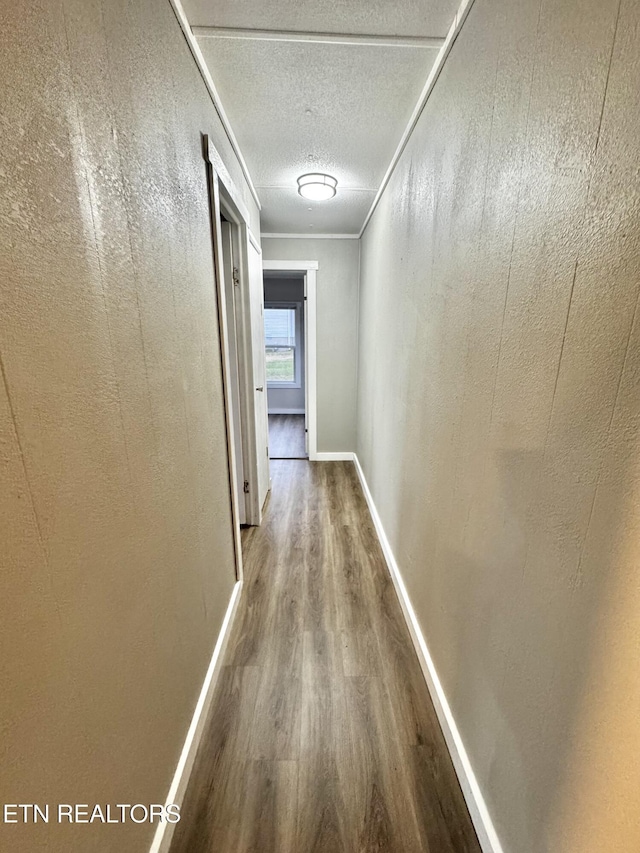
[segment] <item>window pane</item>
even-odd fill
[[[266,367],[267,383],[276,382],[280,383],[295,382],[296,313],[295,307],[270,307],[264,310],[265,339],[266,349]]]
[[[266,346],[266,372],[267,382],[273,381],[282,382],[293,382],[295,378],[294,353],[293,347],[272,347]]]
[[[265,342],[267,347],[274,347],[278,346],[287,347],[295,347],[296,343],[295,336],[295,308],[265,308],[264,313],[265,335]]]

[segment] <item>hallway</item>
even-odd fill
[[[5,2],[0,29],[0,482],[0,800],[0,853],[640,853],[640,583],[640,0],[398,0],[245,0],[136,0],[132,2]]]
[[[263,525],[243,531],[245,588],[216,688],[213,705],[174,838],[172,853],[295,853],[363,853],[374,850],[389,853],[476,853],[480,850],[368,512],[353,465],[349,461],[319,464],[285,460],[272,464],[272,495]]]

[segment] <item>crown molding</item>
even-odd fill
[[[360,234],[329,234],[325,233],[311,234],[285,233],[269,233],[261,232],[261,239],[355,239],[355,240],[359,239]]]
[[[237,158],[252,196],[259,210],[261,209],[261,204],[246,163],[228,118],[226,114],[203,55],[192,31],[180,0],[169,0],[203,80],[234,152]]]
[[[463,25],[475,0],[462,0],[445,40],[441,47],[416,105],[378,190],[358,236],[362,236],[378,204],[414,129],[437,81],[444,64]]]
[[[410,48],[440,50],[446,39],[435,37],[405,36],[394,36],[370,34],[277,30],[245,28],[234,28],[210,26],[193,26],[192,31],[195,38],[206,38],[271,41],[299,42],[359,46]]]

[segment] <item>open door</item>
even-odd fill
[[[244,460],[245,450],[243,436],[242,411],[240,393],[240,332],[237,314],[241,306],[237,305],[236,292],[238,285],[237,262],[235,256],[232,226],[228,221],[221,221],[222,258],[223,264],[227,334],[229,361],[229,378],[230,382],[229,395],[231,420],[234,440],[236,486],[238,497],[238,509],[239,523],[243,525],[247,524],[245,477],[245,465]]]
[[[207,157],[207,168],[214,261],[214,277],[217,300],[217,313],[222,363],[222,374],[228,457],[229,485],[230,491],[237,580],[243,581],[243,565],[240,532],[240,500],[238,492],[238,480],[236,470],[236,458],[232,412],[232,387],[229,351],[229,332],[227,316],[223,252],[223,240],[218,176]]]
[[[248,271],[251,308],[251,315],[253,374],[255,379],[254,399],[255,403],[256,435],[264,437],[264,446],[257,447],[258,474],[257,479],[259,505],[261,511],[270,488],[266,373],[264,337],[264,308],[263,275],[261,254],[252,241],[248,241]]]
[[[205,134],[203,141],[208,170],[218,311],[229,457],[229,472],[240,579],[241,569],[240,524],[257,525],[261,523],[261,512],[270,486],[268,456],[268,431],[266,410],[261,251],[248,226],[249,214],[232,185],[226,186],[224,177],[218,174],[212,161],[209,139]]]

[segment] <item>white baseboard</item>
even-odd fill
[[[354,461],[354,453],[349,451],[341,451],[339,452],[316,452],[314,455],[310,456],[310,461]]]
[[[173,804],[182,805],[187,785],[206,723],[222,661],[223,655],[240,598],[242,582],[238,580],[234,587],[222,625],[201,690],[200,694],[166,800],[166,805]],[[176,824],[166,823],[158,823],[149,853],[168,853]]]
[[[289,414],[304,415],[305,413],[305,408],[299,409],[277,408],[268,408],[268,415],[277,414]]]
[[[353,454],[353,459],[369,509],[408,628],[444,735],[483,853],[503,853],[502,847],[494,827],[450,707],[447,700],[396,561],[392,551],[357,455]]]

